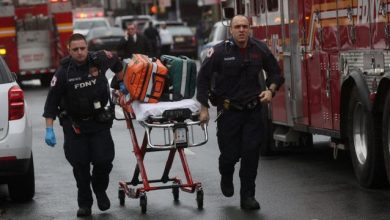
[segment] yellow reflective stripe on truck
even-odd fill
[[[67,32],[73,32],[73,23],[58,23],[57,26],[58,30],[60,33]]]
[[[15,27],[8,27],[4,28],[0,28],[0,37],[14,37],[16,34]]]

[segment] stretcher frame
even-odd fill
[[[147,208],[147,199],[146,192],[164,189],[172,189],[173,198],[176,203],[179,199],[179,189],[185,192],[192,193],[196,193],[196,197],[197,207],[199,210],[203,209],[203,200],[204,196],[202,184],[193,180],[187,161],[184,149],[190,147],[195,147],[203,145],[208,141],[207,125],[203,125],[204,141],[197,143],[192,143],[188,142],[188,126],[200,125],[199,117],[199,113],[191,115],[191,121],[186,121],[157,123],[155,122],[163,121],[161,117],[152,117],[147,120],[138,121],[145,130],[143,138],[142,145],[139,145],[132,119],[136,119],[130,100],[127,100],[126,96],[120,93],[113,93],[113,96],[117,96],[117,103],[122,108],[127,126],[131,137],[133,147],[133,151],[137,161],[131,181],[119,181],[118,198],[121,206],[125,205],[125,197],[140,199],[141,212],[145,215]],[[147,152],[157,152],[160,151],[169,151],[163,174],[160,179],[149,179],[144,164],[144,157]],[[176,143],[175,140],[169,140],[169,142],[162,145],[158,145],[152,144],[151,135],[152,128],[160,128],[164,129],[164,140],[165,138],[165,129],[172,129],[172,133],[178,128],[186,128],[187,143]],[[169,178],[169,173],[171,169],[176,151],[179,155],[185,176],[185,182],[181,179],[177,177]],[[152,186],[151,183],[164,183],[165,185]],[[167,186],[168,181],[173,183]],[[141,187],[136,187],[141,184]],[[138,179],[140,175],[141,180]]]

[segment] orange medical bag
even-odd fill
[[[161,61],[155,58],[149,58],[148,56],[141,54],[133,54],[132,58],[128,61],[127,65],[125,62],[124,76],[123,81],[126,88],[129,91],[131,100],[138,100],[142,102],[149,103],[157,103],[164,89],[165,80],[168,74],[168,70],[161,62]]]

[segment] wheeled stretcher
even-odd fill
[[[207,126],[204,125],[201,130],[201,134],[194,138],[194,127],[200,127],[199,114],[199,103],[191,99],[187,99],[176,102],[162,102],[151,104],[128,101],[129,97],[120,93],[116,93],[116,103],[120,105],[123,111],[133,144],[133,149],[137,162],[132,179],[128,182],[124,181],[119,182],[118,196],[120,205],[124,206],[126,196],[132,198],[139,198],[142,213],[146,213],[147,207],[147,199],[146,192],[154,190],[167,189],[172,189],[173,197],[176,202],[179,198],[179,189],[185,192],[196,194],[197,208],[203,209],[203,191],[202,184],[193,180],[190,172],[185,153],[186,148],[199,146],[205,144],[208,140]],[[144,164],[144,157],[147,152],[157,152],[159,151],[169,151],[168,156],[162,176],[158,179],[149,179]],[[170,172],[176,152],[179,154],[185,176],[185,180],[175,177],[170,177]],[[145,130],[142,143],[143,144],[139,145],[133,123],[135,119]],[[152,129],[163,131],[164,143],[155,144],[151,133]],[[200,139],[198,143],[193,143],[198,139]]]

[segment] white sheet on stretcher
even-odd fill
[[[132,103],[132,107],[136,116],[136,120],[139,121],[145,120],[149,116],[161,116],[164,111],[166,110],[178,108],[189,108],[192,112],[196,112],[199,111],[200,107],[200,103],[192,99],[184,99],[180,101],[170,102],[146,103],[135,101]]]

